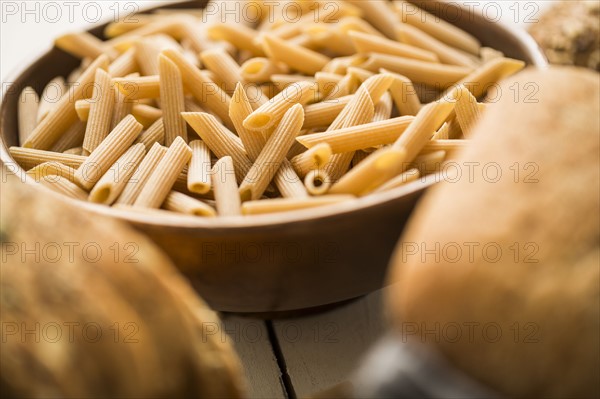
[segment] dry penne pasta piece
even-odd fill
[[[280,167],[273,180],[281,195],[285,198],[297,198],[308,197],[308,194],[302,181],[295,171],[289,160],[284,159]]]
[[[413,121],[393,145],[394,148],[403,149],[406,153],[406,157],[405,162],[409,162],[413,160],[428,142],[429,142],[433,135],[441,126],[455,108],[455,99],[448,100],[443,99],[436,102],[428,104],[422,108]]]
[[[125,153],[142,130],[143,126],[135,120],[133,116],[129,115],[95,148],[78,169],[75,177],[78,184],[86,190],[90,190],[124,152]]]
[[[238,83],[231,101],[229,115],[237,132],[250,159],[255,160],[262,150],[266,142],[266,138],[260,132],[252,131],[243,126],[243,121],[254,112],[250,102],[244,89],[242,84]]]
[[[321,143],[328,143],[334,153],[341,153],[359,150],[380,145],[391,144],[395,142],[411,124],[415,118],[411,116],[404,116],[391,119],[384,121],[374,122],[352,127],[339,129],[326,132],[307,135],[298,137],[297,140],[309,149]]]
[[[193,140],[189,145],[192,151],[192,155],[188,169],[187,180],[187,187],[189,191],[193,193],[204,194],[208,193],[211,189],[211,156],[209,148],[200,140]],[[235,191],[237,195],[237,185]]]
[[[160,34],[164,34],[172,37],[175,39],[180,39],[180,31],[181,19],[175,18],[163,18],[151,22],[104,42],[104,45],[109,47],[116,48],[122,51],[127,50],[142,38],[148,36]]]
[[[132,113],[134,102],[126,98],[125,94],[124,94],[114,85],[114,92],[115,102],[113,110],[113,114],[111,124],[111,130],[118,125],[123,118]]]
[[[397,109],[401,116],[411,115],[413,116],[417,114],[421,108],[421,104],[419,97],[411,80],[402,75],[391,73],[395,80],[394,81],[390,88],[391,94]]]
[[[160,109],[149,105],[143,104],[135,104],[132,109],[132,114],[143,126],[146,129],[150,128],[156,121],[163,117],[163,111]]]
[[[18,106],[18,128],[19,144],[22,145],[33,131],[37,124],[37,118],[39,103],[39,98],[35,90],[31,87],[26,87],[20,94]]]
[[[322,71],[325,72],[343,75],[347,74],[347,69],[353,66],[358,66],[362,64],[366,61],[367,57],[366,56],[357,54],[353,56],[341,57],[334,58],[324,67]]]
[[[124,189],[126,185],[144,157],[146,151],[143,144],[137,144],[128,149],[110,168],[100,179],[95,185],[91,191],[88,200],[91,202],[109,205],[113,204],[117,199]]]
[[[160,97],[160,77],[157,73],[157,75],[137,77],[121,78],[115,78],[113,81],[121,93],[123,93],[128,101],[143,99],[155,99]]]
[[[380,1],[348,0],[349,3],[357,7],[363,11],[363,17],[372,25],[389,38],[395,38],[395,32],[394,28],[398,25],[398,19],[389,6],[388,2]]]
[[[435,151],[418,156],[415,160],[406,166],[406,169],[413,168],[419,170],[420,174],[424,176],[432,173],[440,171],[442,163],[443,163],[448,152],[441,150],[439,151]]]
[[[66,34],[56,39],[54,43],[56,47],[80,59],[86,58],[90,58],[94,59],[106,53],[110,54],[112,59],[115,54],[106,50],[110,50],[105,46],[103,41],[99,39],[87,32],[81,32],[79,33],[72,33]]]
[[[347,34],[351,31],[357,31],[374,35],[385,37],[385,35],[362,18],[355,17],[349,16],[351,17],[345,17],[339,20],[338,25],[338,29]]]
[[[402,23],[409,24],[423,31],[448,45],[468,52],[478,56],[481,45],[478,40],[471,35],[457,27],[407,1],[394,1],[395,7]]]
[[[422,149],[423,152],[444,151],[449,152],[461,150],[469,146],[469,140],[457,139],[453,139],[451,140],[429,140],[426,144]]]
[[[140,68],[141,73],[146,76],[153,76],[159,74],[159,56],[162,51],[166,49],[173,49],[180,52],[181,48],[179,44],[172,38],[163,34],[146,37],[135,43],[134,46],[136,60]]]
[[[482,97],[486,92],[504,78],[514,74],[524,68],[526,64],[522,61],[508,58],[497,58],[483,65],[459,81],[456,86],[465,85],[476,98]],[[450,88],[446,94],[450,93],[454,88]]]
[[[187,143],[187,129],[185,121],[181,115],[185,110],[183,84],[181,74],[176,64],[164,55],[159,54],[160,89],[161,107],[163,111],[163,116],[165,135],[165,145],[170,146],[177,137],[182,137]]]
[[[216,114],[227,126],[231,126],[231,122],[228,115],[230,102],[231,100],[230,96],[211,80],[206,78],[203,73],[181,54],[172,50],[166,50],[162,53],[172,60],[180,70],[182,75],[184,85],[185,85],[198,102]]]
[[[61,76],[57,76],[46,85],[41,95],[38,109],[37,118],[38,124],[43,119],[56,107],[58,103],[65,95],[68,91],[68,87],[63,77]]]
[[[371,192],[401,172],[401,166],[406,156],[406,151],[401,148],[386,147],[373,153],[357,166],[340,178],[338,182],[333,185],[329,191],[332,194],[352,194],[358,196],[363,196]]]
[[[347,74],[351,74],[358,81],[363,82],[372,76],[376,74],[375,73],[356,67],[349,67],[347,70]]]
[[[138,72],[139,67],[138,63],[136,59],[136,53],[134,48],[131,48],[119,56],[109,65],[108,69],[108,73],[112,76],[126,76]]]
[[[104,30],[104,36],[108,38],[113,38],[124,34],[143,26],[148,24],[156,19],[155,15],[136,14],[135,18],[129,18],[109,23]]]
[[[337,56],[347,56],[355,54],[356,50],[345,32],[343,32],[334,25],[326,24],[314,24],[304,29],[304,31],[313,46],[322,51],[326,51]]]
[[[166,144],[165,143],[165,132],[163,120],[164,119],[160,118],[155,122],[145,131],[140,134],[135,140],[134,144],[144,144],[144,145],[148,151],[155,143],[162,145]]]
[[[227,130],[227,128],[218,122],[214,116],[206,113],[182,113],[183,117],[192,128],[215,155],[220,158],[227,156],[231,156],[234,162],[237,179],[241,182],[250,169],[252,163],[248,157],[241,142],[236,140],[237,136]]]
[[[89,118],[89,115],[91,107],[91,101],[88,99],[83,99],[75,102],[75,109],[78,116],[79,120],[83,122],[87,122]]]
[[[184,102],[185,112],[207,112],[191,97],[185,97]]]
[[[373,52],[415,59],[435,63],[439,63],[440,60],[434,52],[425,50],[417,46],[398,42],[385,38],[376,35],[372,35],[357,31],[350,31],[348,34],[357,52],[367,54]]]
[[[239,189],[242,200],[259,199],[277,172],[286,155],[302,127],[304,116],[304,112],[301,104],[296,104],[287,111],[279,124],[273,133],[269,138],[263,149],[241,184]]]
[[[50,113],[38,124],[25,143],[23,147],[45,150],[51,148],[65,130],[77,121],[77,115],[73,106],[74,102],[83,98],[89,90],[89,85],[93,83],[97,69],[101,69],[105,70],[108,66],[108,57],[103,55],[94,61],[71,88],[68,94],[62,97]]]
[[[304,184],[308,193],[313,196],[318,196],[325,195],[330,189],[332,184],[332,180],[327,171],[320,169],[316,169],[308,172],[304,179]]]
[[[56,175],[65,178],[73,183],[76,169],[59,162],[54,161],[43,163],[27,171],[27,175],[37,181],[46,176],[52,175]]]
[[[84,152],[83,147],[75,147],[64,151],[63,153],[65,154],[80,155],[85,155],[83,154]]]
[[[59,162],[68,166],[76,168],[80,166],[85,161],[86,157],[78,155],[67,154],[21,147],[10,147],[9,152],[12,158],[25,170],[29,170],[43,163],[50,162]]]
[[[341,97],[349,95],[355,91],[356,82],[356,78],[350,74],[346,74],[340,81],[333,90],[328,93],[323,99],[323,101],[329,101],[334,100]]]
[[[97,147],[106,137],[110,133],[113,112],[115,103],[114,90],[111,83],[111,77],[105,70],[97,69],[94,84],[93,96],[90,102],[90,109],[83,145],[84,150],[88,153],[93,152]]]
[[[276,74],[281,74],[288,73],[289,69],[286,64],[275,61],[268,58],[260,57],[256,57],[248,60],[240,67],[240,74],[245,82],[258,83],[263,83],[270,82],[271,77]]]
[[[217,211],[220,216],[236,216],[241,215],[241,201],[236,179],[236,175],[233,160],[229,155],[220,159],[214,166],[211,174]]]
[[[148,179],[135,201],[134,206],[148,208],[159,208],[171,191],[172,188],[184,167],[190,160],[192,152],[185,142],[181,137],[177,137],[167,151]]]
[[[330,58],[322,54],[288,42],[274,36],[267,34],[263,36],[263,47],[269,58],[275,61],[284,63],[292,69],[306,74],[313,75],[330,62]]]
[[[206,50],[200,54],[200,58],[206,68],[214,73],[219,79],[219,80],[224,86],[225,91],[231,94],[235,90],[237,83],[243,80],[240,67],[230,54],[221,49],[209,49],[211,50]]]
[[[387,91],[375,105],[374,110],[374,115],[372,119],[373,123],[374,122],[382,121],[390,119],[393,111],[393,103],[391,95]]]
[[[245,215],[257,215],[264,214],[285,212],[319,207],[328,205],[332,205],[341,203],[355,199],[355,197],[350,195],[324,195],[324,196],[304,198],[281,198],[244,202],[242,205],[242,213]]]
[[[301,75],[280,74],[276,74],[271,76],[271,81],[275,86],[278,90],[282,90],[291,84],[297,83],[303,81],[314,81],[314,79]]]
[[[403,57],[394,56],[377,53],[372,53],[367,60],[360,66],[371,71],[376,72],[383,68],[388,70],[405,76],[413,82],[423,83],[433,87],[438,87],[443,89],[449,87],[467,76],[472,72],[472,68],[460,66],[449,65],[426,62]]]
[[[265,104],[256,110],[244,120],[243,125],[246,129],[263,131],[269,129],[279,122],[287,111],[297,104],[303,105],[315,97],[316,93],[316,83],[308,81],[304,81],[290,85],[284,90]]]
[[[400,187],[417,180],[421,177],[421,175],[418,169],[414,168],[415,169],[410,169],[404,172],[393,178],[372,192],[377,193],[386,191]]]
[[[459,86],[456,91],[456,105],[455,109],[456,115],[456,119],[460,126],[462,131],[466,138],[470,138],[470,133],[472,132],[475,125],[481,117],[480,109],[477,100],[465,86]]]
[[[224,40],[232,44],[239,49],[249,51],[255,56],[259,57],[265,55],[264,51],[261,45],[255,43],[254,40],[256,36],[256,31],[240,24],[233,24],[229,25],[220,24],[209,27],[207,32],[210,39],[215,40]]]
[[[328,143],[320,143],[299,155],[292,158],[291,163],[298,176],[305,177],[309,171],[316,169],[320,169],[328,163],[333,153]]]
[[[317,72],[315,75],[315,80],[317,84],[319,92],[326,96],[335,90],[339,85],[344,76],[338,74],[326,72]]]
[[[483,65],[495,59],[502,58],[504,57],[504,53],[495,49],[488,47],[482,47],[480,50],[480,54],[479,54]]]
[[[305,121],[302,129],[309,129],[328,126],[333,122],[354,96],[350,95],[308,105],[305,108]]]
[[[217,216],[217,213],[213,207],[199,200],[176,191],[171,191],[167,196],[162,206],[163,209],[173,212],[200,217],[213,217]]]
[[[442,63],[474,68],[477,64],[470,57],[458,50],[445,44],[424,32],[408,24],[407,24],[397,26],[397,35],[399,40],[404,43],[427,50],[437,55],[437,56]]]
[[[167,152],[167,148],[164,147],[157,143],[155,143],[150,149],[131,177],[127,182],[121,194],[115,204],[133,205],[152,173]]]
[[[84,201],[86,200],[88,195],[87,192],[82,189],[74,183],[63,177],[56,175],[50,175],[46,176],[43,176],[39,181],[40,184],[51,189],[56,192],[66,196],[72,198]]]

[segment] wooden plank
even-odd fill
[[[285,398],[286,394],[281,379],[281,372],[269,340],[269,335],[264,320],[245,318],[229,315],[222,315],[223,325],[223,330],[218,332],[222,338],[232,342],[242,362],[247,382],[248,398],[255,399],[276,399]]]
[[[273,321],[278,346],[285,362],[286,372],[289,376],[294,390],[292,396],[305,397],[330,388],[348,380],[369,348],[384,332],[386,324],[382,309],[382,292],[379,291],[330,311],[306,317]]]

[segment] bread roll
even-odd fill
[[[38,397],[94,398],[103,397],[172,398],[243,397],[241,370],[232,348],[217,334],[206,334],[219,328],[219,319],[194,293],[190,287],[177,273],[167,257],[147,239],[123,224],[87,213],[69,205],[54,193],[20,182],[15,176],[3,175],[0,229],[2,241],[2,269],[0,275],[0,314],[2,329],[2,354],[0,358],[0,393],[3,398]]]
[[[420,204],[396,250],[390,276],[392,286],[388,300],[398,333],[408,342],[421,341],[432,345],[455,366],[483,384],[509,397],[570,398],[599,396],[600,359],[599,190],[599,81],[596,73],[580,69],[559,67],[545,71],[529,70],[501,84],[502,98],[496,106],[491,107],[475,130],[473,145],[457,159],[463,176],[452,182],[444,182],[431,189]],[[527,99],[528,83],[539,90]],[[516,99],[511,87],[520,87],[520,99]],[[470,175],[468,162],[478,162]],[[447,180],[455,178],[448,169]]]

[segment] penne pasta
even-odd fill
[[[88,200],[91,202],[108,205],[112,205],[117,199],[122,192],[144,157],[146,150],[143,144],[138,144],[129,148],[110,168],[100,179],[95,185],[91,191]]]
[[[89,115],[91,107],[91,101],[88,99],[82,99],[84,100],[79,100],[75,102],[75,109],[78,117],[80,121],[85,122],[87,122],[89,118]]]
[[[317,72],[315,75],[315,79],[319,92],[326,96],[335,91],[344,77],[344,75],[326,72]]]
[[[78,33],[71,33],[63,35],[55,40],[54,45],[58,48],[80,59],[87,58],[95,59],[104,54],[109,54],[110,58],[114,58],[114,53],[110,51],[105,46],[104,42],[87,32],[82,32]]]
[[[421,176],[419,170],[414,168],[400,174],[379,187],[372,192],[374,193],[385,192],[405,185],[411,182],[418,180]]]
[[[286,159],[284,159],[273,180],[273,181],[280,193],[285,198],[299,198],[308,197],[308,194],[302,181],[294,169],[291,163]]]
[[[134,117],[129,115],[98,145],[78,168],[75,176],[76,180],[80,186],[87,190],[91,189],[117,160],[123,153],[125,153],[142,130],[142,125],[136,121]]]
[[[254,41],[256,34],[254,30],[240,24],[232,24],[230,25],[220,24],[209,27],[207,32],[210,39],[215,40],[224,40],[232,44],[239,49],[251,52],[254,56],[259,57],[266,55],[261,45],[255,43]]]
[[[163,120],[164,119],[160,118],[150,126],[147,130],[143,132],[138,136],[134,142],[134,144],[144,144],[144,145],[148,151],[153,145],[157,143],[161,145],[165,145],[165,132]]]
[[[143,128],[148,129],[158,120],[163,117],[163,110],[148,105],[142,104],[135,104],[132,109],[132,114],[143,126]]]
[[[353,96],[350,95],[330,100],[308,105],[305,108],[305,121],[302,129],[311,129],[321,127],[329,126],[337,117],[345,107],[349,103]]]
[[[411,115],[413,116],[417,114],[421,108],[421,104],[419,97],[411,80],[402,75],[391,73],[394,78],[395,79],[390,88],[390,92],[397,108],[401,116]],[[384,72],[389,73],[387,70],[381,70]]]
[[[240,75],[245,82],[258,83],[265,83],[270,82],[272,76],[278,74],[284,74],[289,72],[289,69],[286,64],[277,62],[268,58],[260,57],[248,59],[240,68]]]
[[[75,147],[62,152],[65,154],[79,155],[83,156],[84,151],[83,148],[84,147]]]
[[[86,157],[78,155],[66,154],[42,150],[20,147],[10,147],[9,152],[12,158],[25,170],[29,170],[41,164],[48,162],[58,162],[71,167],[77,168],[85,161]]]
[[[94,151],[103,140],[104,140],[111,130],[111,124],[115,101],[114,92],[111,82],[111,76],[105,71],[99,68],[96,72],[92,101],[90,99],[90,107],[89,116],[87,122],[83,145],[83,148],[88,154]]]
[[[254,112],[251,104],[244,89],[242,84],[238,83],[232,98],[230,106],[229,115],[235,128],[237,133],[241,140],[250,160],[254,161],[258,156],[262,150],[266,142],[264,135],[259,132],[251,131],[244,126],[243,121]]]
[[[108,73],[112,76],[118,77],[119,76],[126,76],[137,72],[140,68],[136,59],[136,53],[134,48],[131,48],[119,56],[109,65],[108,69]]]
[[[51,112],[38,124],[23,146],[28,148],[32,148],[44,150],[50,149],[64,131],[77,121],[77,115],[73,106],[73,103],[78,100],[83,99],[89,89],[89,85],[93,83],[97,68],[105,71],[108,66],[108,57],[103,55],[94,61],[71,88],[68,94],[62,97]]]
[[[423,152],[444,151],[450,152],[455,151],[461,150],[469,146],[469,140],[454,139],[452,140],[431,140],[426,143],[422,150]]]
[[[170,146],[177,137],[182,137],[187,143],[187,130],[185,121],[181,115],[185,110],[183,84],[181,74],[176,64],[168,58],[161,54],[159,58],[160,88],[161,107],[163,111],[164,133],[166,146]]]
[[[525,62],[508,58],[496,58],[480,67],[456,83],[456,86],[464,85],[476,98],[480,98],[490,89],[497,85],[497,83],[506,77],[514,74],[521,70],[525,67]],[[451,93],[454,88],[450,88],[445,94],[447,95]]]
[[[143,26],[148,24],[156,19],[156,15],[137,14],[134,19],[125,18],[126,19],[113,22],[109,23],[104,30],[104,36],[108,38],[113,38],[124,34]]]
[[[79,187],[74,183],[63,177],[56,175],[49,175],[47,176],[43,176],[39,181],[40,184],[51,189],[56,192],[71,198],[80,200],[85,201],[87,198],[87,192]]]
[[[129,205],[133,205],[151,175],[166,153],[167,149],[156,142],[150,149],[126,184],[121,194],[115,204]]]
[[[312,75],[321,70],[330,61],[329,57],[297,45],[290,43],[271,35],[265,34],[263,37],[263,47],[266,53],[271,60],[284,63],[292,69],[303,73]]]
[[[439,63],[440,60],[434,52],[424,49],[419,46],[411,45],[413,43],[401,43],[378,36],[357,31],[350,31],[348,34],[355,48],[358,53],[368,54],[373,52],[378,53],[408,58],[435,63]]]
[[[33,87],[26,87],[20,94],[18,105],[18,129],[19,144],[22,145],[34,130],[37,124],[37,118],[39,103],[39,98]]]
[[[111,130],[118,125],[123,118],[132,113],[133,105],[133,101],[128,100],[124,94],[120,92],[116,86],[112,86],[114,87],[114,95],[115,101],[113,111],[112,119],[110,127]]]
[[[37,182],[39,182],[42,178],[50,175],[54,175],[62,177],[74,183],[75,182],[74,178],[76,169],[59,162],[54,161],[43,163],[29,170],[26,174]]]
[[[441,171],[441,166],[444,161],[448,152],[442,150],[440,151],[435,151],[418,156],[415,160],[406,166],[406,169],[411,168],[416,169],[424,176],[433,173]]]
[[[163,50],[169,49],[173,49],[176,51],[181,51],[181,48],[175,40],[169,36],[160,34],[143,38],[134,44],[133,49],[135,52],[135,58],[140,68],[142,75],[147,76],[154,76],[159,74],[159,56]]]
[[[330,205],[338,204],[355,199],[355,197],[350,195],[327,195],[313,198],[289,198],[269,199],[265,200],[244,202],[242,205],[242,213],[245,215],[255,215],[285,212],[320,207]]]
[[[288,86],[292,84],[301,82],[302,81],[314,81],[314,80],[303,75],[276,74],[271,76],[271,81],[278,90],[284,90]]]
[[[211,174],[217,211],[220,216],[236,216],[241,215],[241,202],[236,179],[236,175],[233,161],[231,157],[227,156],[220,159],[214,166]]]
[[[456,106],[455,110],[456,114],[456,119],[461,128],[462,131],[466,138],[470,138],[470,135],[474,127],[481,117],[480,109],[477,100],[465,86],[459,86],[456,90]]]
[[[293,167],[299,177],[305,177],[311,170],[320,169],[328,163],[333,153],[328,143],[320,143],[299,155],[295,156],[291,161]]]
[[[200,194],[207,194],[211,189],[211,156],[209,148],[200,140],[193,140],[189,145],[192,151],[192,155],[189,166],[187,177],[187,187],[190,192]],[[237,185],[235,190],[237,195]]]
[[[143,99],[155,99],[160,98],[160,78],[157,72],[157,75],[137,77],[119,78],[114,79],[114,83],[120,92],[125,95],[126,100],[131,101]]]
[[[218,77],[223,89],[229,94],[233,93],[236,87],[237,83],[243,81],[243,79],[240,67],[234,59],[225,50],[219,49],[209,49],[211,50],[206,50],[200,54],[200,58],[206,68],[212,72]]]
[[[134,203],[134,207],[149,208],[159,208],[163,203],[171,191],[173,186],[184,167],[190,160],[192,152],[185,142],[181,137],[177,137],[167,151],[146,182]]]
[[[347,56],[355,54],[356,50],[345,32],[343,32],[334,24],[318,24],[318,23],[303,29],[313,47],[320,49],[322,51],[324,50],[331,54],[338,56]]]
[[[68,90],[65,80],[61,75],[51,80],[45,87],[40,98],[37,116],[38,124],[43,119],[56,107],[60,100],[64,97]]]
[[[309,194],[313,196],[319,196],[324,195],[330,190],[331,186],[332,179],[326,171],[322,169],[316,169],[308,172],[305,177],[304,182],[306,189]]]
[[[388,2],[380,1],[347,0],[349,3],[362,10],[364,18],[381,32],[390,38],[395,38],[395,28],[398,24],[398,19],[393,13]]]
[[[213,217],[217,216],[216,210],[209,205],[201,201],[176,191],[171,191],[167,196],[162,205],[163,209],[177,213],[201,217]]]
[[[387,91],[375,105],[374,110],[374,115],[372,119],[373,122],[378,122],[390,119],[392,115],[393,109],[393,103],[391,95]]]

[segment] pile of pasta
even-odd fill
[[[270,213],[334,204],[399,187],[435,171],[456,151],[466,146],[471,130],[489,104],[480,102],[495,88],[498,81],[524,68],[524,62],[504,57],[501,52],[482,46],[473,36],[405,1],[239,1],[214,2],[202,9],[161,10],[108,24],[103,41],[87,33],[70,34],[57,39],[56,46],[83,60],[81,66],[64,79],[59,76],[47,86],[40,102],[34,88],[23,89],[19,108],[20,147],[10,147],[10,154],[35,181],[73,198],[136,211],[161,213],[167,211],[198,216],[232,216]],[[64,93],[58,102],[48,102],[51,90]],[[232,3],[239,13],[231,15]]]

